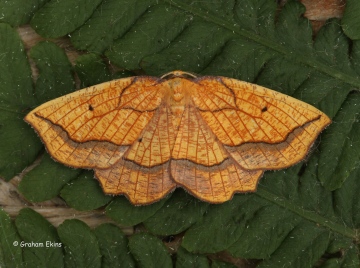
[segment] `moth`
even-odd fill
[[[276,170],[286,168],[297,163],[303,159],[319,134],[331,121],[325,114],[314,107],[294,98],[255,84],[219,76],[207,76],[199,77],[183,71],[173,71],[160,77],[142,76],[119,79],[86,88],[50,101],[36,108],[24,118],[37,132],[52,157],[65,165],[76,168],[93,169],[105,193],[115,195],[123,194],[135,205],[149,204],[159,200],[178,187],[182,187],[199,199],[212,203],[221,203],[231,199],[235,192],[255,192],[259,180],[265,170]]]

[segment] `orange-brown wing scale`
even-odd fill
[[[169,164],[171,157],[171,149],[174,145],[175,135],[174,129],[172,123],[172,117],[166,105],[161,105],[148,125],[147,125],[142,134],[131,146],[124,155],[123,158],[114,165],[106,169],[95,169],[96,176],[100,181],[105,192],[111,194],[125,194],[132,203],[137,204],[144,204],[151,203],[162,198],[176,187],[176,183],[171,178],[169,170]]]
[[[39,134],[46,146],[48,151],[56,160],[73,167],[93,168],[106,194],[125,194],[132,203],[138,205],[152,203],[162,198],[177,187],[181,186],[200,199],[213,203],[221,203],[230,199],[235,192],[244,192],[255,191],[259,180],[264,170],[285,168],[302,160],[319,133],[330,123],[330,119],[320,111],[305,103],[277,92],[249,83],[222,77],[209,77],[197,78],[190,74],[178,71],[165,75],[160,79],[152,77],[136,77],[117,80],[81,90],[41,105],[26,116],[25,120],[31,124]]]
[[[233,94],[236,104],[236,109],[204,109],[200,112],[206,123],[217,137],[234,160],[247,170],[270,169],[280,169],[288,167],[302,160],[305,156],[318,135],[331,121],[325,114],[312,106],[284,94],[253,84],[227,78],[215,79],[206,79],[206,88],[214,88],[225,87]],[[204,103],[207,102],[208,94],[202,94],[202,98],[198,98]],[[209,87],[209,81],[213,82],[217,86]],[[199,81],[200,86],[203,81]]]

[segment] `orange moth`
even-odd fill
[[[209,76],[197,77],[192,74],[180,71],[173,71],[160,77],[140,76],[115,80],[86,88],[50,101],[36,108],[24,118],[37,132],[52,157],[63,164],[77,168],[93,169],[105,193],[114,195],[123,194],[135,205],[155,203],[177,187],[182,187],[199,199],[212,203],[221,203],[231,199],[235,192],[255,192],[259,180],[265,170],[278,170],[294,165],[303,159],[319,134],[331,121],[325,114],[312,106],[291,97],[257,85],[225,77]]]

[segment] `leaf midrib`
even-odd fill
[[[346,84],[360,88],[360,80],[337,69],[332,68],[325,64],[315,60],[313,57],[307,57],[289,49],[269,39],[264,38],[250,31],[240,28],[240,26],[231,24],[227,21],[212,15],[204,12],[189,5],[182,3],[177,0],[164,0],[164,1],[185,11],[192,13],[197,16],[207,21],[211,22],[229,30],[234,33],[247,38],[279,53],[284,55],[287,58],[308,66],[316,70],[332,77],[341,81]]]
[[[339,224],[316,213],[312,211],[306,210],[298,206],[283,198],[268,191],[258,188],[256,194],[261,197],[279,206],[287,209],[308,220],[329,228],[331,231],[336,232],[352,239],[356,241],[359,239],[357,229],[354,230],[345,226]]]

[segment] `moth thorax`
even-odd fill
[[[184,86],[182,82],[183,79],[176,78],[169,81],[169,87],[171,91],[171,95],[172,99],[176,102],[180,102],[183,100],[184,96]]]

